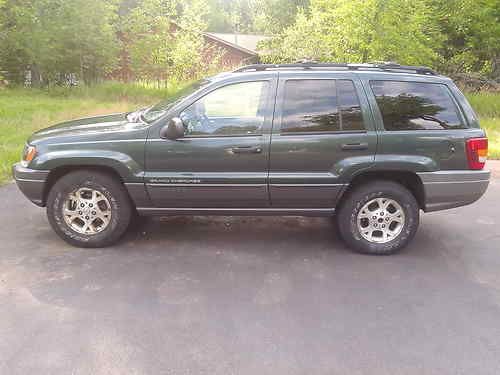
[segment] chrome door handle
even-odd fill
[[[260,153],[262,152],[262,148],[259,146],[237,146],[239,147],[235,147],[231,148],[231,152],[234,154],[253,153]]]
[[[342,144],[341,147],[342,150],[363,150],[368,149],[368,143],[348,143],[346,144]]]

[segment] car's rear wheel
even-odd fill
[[[348,245],[359,252],[370,254],[385,255],[395,253],[407,245],[416,233],[419,222],[419,207],[413,194],[405,187],[397,183],[389,181],[373,181],[355,189],[346,196],[339,209],[338,216],[338,227],[341,236]]]
[[[120,239],[125,232],[130,222],[132,214],[132,209],[129,197],[124,187],[118,180],[107,174],[100,172],[83,170],[69,173],[58,180],[50,190],[47,200],[47,216],[52,227],[61,238],[72,245],[80,247],[103,247],[111,245]]]

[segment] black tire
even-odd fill
[[[129,225],[133,211],[130,199],[124,186],[115,178],[105,173],[88,170],[82,170],[69,173],[60,178],[54,185],[48,194],[47,203],[47,215],[49,222],[54,230],[63,240],[76,247],[93,248],[110,246],[118,241],[126,231]],[[111,216],[107,225],[102,231],[92,234],[83,234],[73,229],[64,219],[63,210],[66,199],[70,194],[81,188],[89,188],[97,191],[105,197],[109,203]]]
[[[338,227],[340,235],[349,247],[361,253],[376,255],[389,255],[397,252],[406,246],[414,236],[418,228],[419,222],[419,206],[413,194],[405,187],[397,183],[389,181],[378,180],[367,183],[356,188],[345,196],[338,210]],[[387,242],[383,243],[378,243],[370,241],[363,237],[358,228],[358,215],[361,209],[369,202],[377,198],[386,198],[391,199],[400,205],[404,213],[405,219],[399,234]]]

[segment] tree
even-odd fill
[[[307,11],[309,6],[309,0],[257,0],[255,6],[256,12],[255,10],[254,30],[273,35],[279,34],[287,27],[293,24],[299,11]]]
[[[500,78],[500,1],[496,0],[432,0],[428,2],[436,15],[436,22],[441,32],[446,38],[445,43],[437,47],[442,60],[439,66],[442,70],[452,74],[458,72],[479,72],[494,77]]]
[[[255,30],[256,5],[258,0],[208,0],[207,3],[208,9],[208,13],[206,14],[207,26],[210,31],[233,33],[238,32],[240,33],[251,32]]]
[[[285,29],[282,35],[270,41],[266,47],[274,51],[264,58],[269,61],[292,61],[306,57],[324,61],[355,62],[384,61],[397,61],[409,64],[431,64],[440,59],[433,46],[441,44],[443,37],[433,21],[432,10],[424,0],[312,0],[309,12],[302,11],[298,14],[294,25]]]
[[[202,61],[203,36],[201,32],[205,27],[204,19],[207,7],[203,0],[192,0],[188,2],[181,3],[176,0],[141,0],[129,13],[126,17],[122,31],[124,43],[124,48],[128,51],[131,69],[137,78],[147,81],[155,81],[159,85],[166,82],[170,79],[178,80],[192,78],[207,68]]]
[[[113,1],[93,0],[4,0],[0,7],[0,43],[2,47],[0,54],[0,68],[9,71],[9,80],[20,83],[24,80],[24,71],[31,70],[33,82],[49,84],[55,81],[58,75],[68,73],[78,73],[81,79],[88,83],[96,79],[111,68],[116,50],[116,38],[113,24],[115,15],[115,5]]]

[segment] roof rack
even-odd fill
[[[430,75],[437,75],[439,74],[430,68],[422,66],[411,66],[401,65],[393,62],[375,63],[350,64],[348,63],[321,63],[310,61],[300,62],[288,64],[254,64],[241,67],[233,71],[235,73],[239,72],[260,71],[280,69],[303,69],[307,70],[317,68],[336,69],[359,70],[379,70],[402,73],[413,72],[417,74]]]

